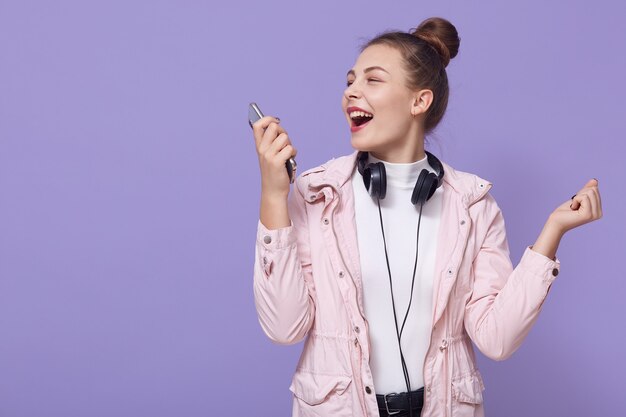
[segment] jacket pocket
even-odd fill
[[[470,374],[452,379],[452,390],[453,396],[458,402],[474,404],[483,404],[483,396],[484,384],[481,376],[478,370],[474,370]]]
[[[303,371],[296,371],[289,388],[293,393],[295,397],[294,410],[293,416],[310,417],[326,416],[341,417],[348,417],[353,415],[352,400],[349,389],[352,380],[350,376],[316,374]]]

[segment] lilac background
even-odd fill
[[[302,345],[276,346],[265,337],[258,324],[252,295],[252,271],[261,182],[252,135],[246,120],[248,102],[256,100],[267,114],[280,116],[297,148],[300,171],[351,151],[350,134],[339,105],[347,70],[354,64],[359,43],[386,29],[409,30],[426,17],[438,15],[451,19],[461,34],[460,54],[447,67],[452,91],[448,111],[429,149],[457,169],[475,173],[494,182],[492,192],[504,212],[514,266],[526,245],[533,243],[550,212],[595,176],[599,181],[605,217],[566,234],[557,254],[563,265],[539,320],[524,344],[507,362],[494,362],[479,356],[486,382],[485,401],[488,416],[567,416],[614,415],[624,409],[625,280],[624,161],[626,74],[624,7],[619,1],[481,1],[312,2],[108,1],[0,1],[0,417],[290,415],[291,395],[288,388]]]

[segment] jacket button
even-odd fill
[[[329,224],[329,220],[328,218],[324,218],[323,221],[324,224],[327,225]]]
[[[338,275],[340,277],[338,278],[342,278],[344,277],[344,273],[343,271],[339,271]]]
[[[465,224],[465,220],[461,220],[460,224],[463,225]]]
[[[267,235],[265,235],[263,239],[266,244],[267,244],[271,243],[272,239],[271,240],[271,236]]]
[[[431,392],[431,387],[429,384],[426,388],[427,392],[431,393],[429,392]]]
[[[366,385],[365,390],[367,394],[371,394],[372,392],[371,388],[368,385],[367,387]]]
[[[354,330],[357,334],[358,333],[360,332],[360,328],[357,326],[355,326]]]
[[[555,276],[557,276],[559,272],[560,271],[556,268],[555,267],[552,271],[552,275]]]
[[[267,263],[267,259],[264,255],[263,260],[263,264],[266,265]]]

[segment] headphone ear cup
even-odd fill
[[[422,170],[419,175],[415,185],[413,191],[411,198],[411,201],[413,205],[415,205],[419,204],[422,199],[421,198],[421,192],[424,181],[426,176],[425,171],[426,170]]]
[[[381,162],[376,162],[378,163],[372,164],[371,173],[372,176],[371,181],[372,190],[369,191],[371,195],[380,199],[384,199],[386,195],[386,170],[384,164]]]
[[[417,181],[412,194],[411,201],[414,205],[420,204],[424,204],[434,193],[437,187],[438,181],[437,175],[425,169],[423,169],[418,177]]]
[[[437,175],[431,172],[430,171],[424,185],[426,192],[427,190],[426,201],[427,201],[432,197],[438,187],[438,179]]]
[[[381,161],[373,164],[369,164],[364,168],[363,177],[365,186],[371,196],[380,199],[384,199],[386,192],[386,172],[384,164]]]
[[[362,172],[362,176],[365,187],[369,194],[371,194],[370,187],[372,174],[371,173],[371,165],[368,165],[363,168]]]

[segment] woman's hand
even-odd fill
[[[598,188],[598,181],[592,178],[582,189],[578,191],[572,199],[565,202],[552,212],[547,221],[563,234],[572,229],[598,219],[602,218],[602,210],[600,194]]]
[[[290,186],[289,176],[285,165],[287,160],[296,155],[296,150],[291,144],[285,130],[278,124],[281,120],[270,116],[266,116],[252,124],[261,173],[262,186],[260,210],[260,221],[267,228],[271,230],[289,226],[291,222],[288,211],[288,197]]]
[[[253,124],[253,132],[260,166],[262,183],[262,195],[266,197],[283,199],[287,197],[290,187],[290,182],[288,173],[286,167],[286,161],[290,158],[296,156],[297,150],[292,145],[284,128],[279,125],[280,120],[271,116],[265,116]]]
[[[531,249],[555,261],[555,255],[563,235],[568,231],[574,228],[602,217],[601,201],[598,186],[597,180],[592,179],[570,200],[566,201],[555,210],[550,215],[534,245],[530,247]]]

